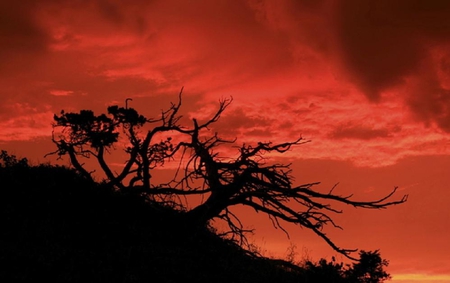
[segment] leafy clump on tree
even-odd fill
[[[223,159],[218,152],[222,145],[235,144],[235,141],[221,139],[217,133],[211,133],[209,127],[220,119],[222,114],[232,102],[232,98],[220,100],[217,111],[206,121],[201,122],[194,118],[190,126],[182,126],[179,112],[182,104],[181,91],[177,103],[173,103],[155,119],[145,117],[132,108],[115,106],[107,107],[108,114],[95,115],[93,111],[83,109],[78,113],[67,113],[63,111],[58,115],[54,115],[53,140],[58,149],[52,153],[60,157],[68,155],[73,166],[78,172],[87,178],[92,178],[92,174],[83,165],[81,159],[94,157],[106,177],[105,182],[119,191],[137,193],[156,205],[167,205],[184,212],[185,220],[191,227],[208,225],[212,220],[221,219],[225,221],[230,229],[228,235],[245,241],[245,229],[239,219],[233,212],[233,208],[238,205],[250,207],[267,215],[277,227],[282,229],[281,222],[293,223],[311,230],[324,240],[336,251],[351,259],[355,259],[351,254],[357,250],[341,248],[332,241],[323,230],[328,225],[339,228],[330,215],[341,212],[333,204],[339,203],[361,208],[380,209],[403,203],[408,199],[406,195],[398,199],[393,199],[396,187],[388,195],[372,201],[358,201],[349,196],[342,196],[334,193],[332,188],[328,193],[317,192],[313,187],[319,183],[294,185],[289,164],[269,164],[261,157],[265,154],[276,153],[281,154],[306,141],[301,138],[282,143],[262,142],[238,146],[237,154],[232,158]],[[152,182],[153,172],[173,158],[180,164],[171,182],[157,183]],[[127,159],[120,172],[114,172],[104,157],[125,140]],[[199,195],[205,200],[191,208],[186,201]]]

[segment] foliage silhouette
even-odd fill
[[[361,257],[357,263],[353,263],[352,269],[347,270],[345,274],[347,278],[349,278],[351,282],[376,283],[383,282],[391,278],[389,274],[384,270],[384,267],[387,267],[389,263],[387,260],[381,258],[379,250],[373,251],[360,251],[359,256]]]
[[[403,203],[408,199],[406,195],[399,199],[392,200],[396,187],[388,195],[372,201],[363,201],[353,200],[352,195],[344,196],[334,194],[333,187],[327,194],[312,190],[317,183],[294,185],[289,164],[271,164],[264,158],[265,154],[275,153],[283,154],[294,146],[308,142],[301,138],[283,143],[260,142],[255,145],[245,144],[239,147],[235,157],[226,159],[218,155],[223,145],[233,145],[235,141],[221,139],[217,133],[211,134],[208,128],[218,120],[232,101],[232,98],[219,101],[218,109],[210,118],[203,122],[193,119],[191,127],[182,126],[180,122],[182,117],[179,113],[182,102],[180,91],[178,103],[173,104],[156,119],[149,119],[140,114],[133,108],[113,106],[108,107],[108,115],[104,114],[96,116],[91,110],[82,110],[78,113],[66,113],[62,110],[60,115],[54,115],[53,140],[58,149],[50,154],[56,154],[60,157],[68,155],[74,168],[85,178],[92,178],[91,173],[86,170],[80,161],[81,158],[95,157],[106,178],[106,183],[122,192],[134,192],[144,196],[149,202],[168,205],[186,213],[186,221],[193,226],[203,227],[213,220],[221,219],[227,223],[230,230],[224,234],[245,243],[245,229],[233,210],[236,205],[243,205],[267,214],[275,226],[284,230],[281,223],[288,222],[310,229],[329,244],[333,249],[351,259],[355,259],[351,254],[357,250],[338,247],[324,232],[324,227],[328,225],[340,228],[332,219],[331,214],[343,212],[334,208],[333,204],[340,203],[356,207],[371,209],[380,209]],[[152,172],[172,159],[178,159],[180,166],[171,182],[160,184],[152,184]],[[125,139],[127,159],[120,173],[115,173],[106,162],[105,156],[111,153],[120,139]],[[201,196],[207,200],[191,208],[186,200],[194,196]]]
[[[30,164],[28,164],[28,160],[26,158],[16,159],[18,158],[14,155],[12,155],[8,154],[8,152],[4,150],[1,150],[0,155],[0,167],[6,168],[19,167],[26,167]]]
[[[303,267],[281,260],[269,259],[247,251],[231,240],[223,239],[207,227],[193,229],[185,223],[183,213],[167,207],[148,202],[142,197],[114,190],[106,184],[93,182],[75,170],[63,166],[47,165],[30,166],[25,159],[18,159],[3,150],[0,159],[0,179],[2,183],[0,191],[0,212],[2,223],[0,234],[0,282],[35,282],[44,280],[48,282],[175,282],[259,282],[301,282],[383,282],[366,280],[371,274],[386,276],[383,268],[388,262],[380,259],[378,251],[366,255],[360,251],[361,261],[343,269],[343,264],[331,263],[322,260],[318,263],[307,262]]]
[[[363,250],[359,252],[359,260],[350,265],[336,262],[334,257],[329,262],[324,259],[321,259],[316,263],[309,261],[304,263],[303,278],[312,282],[352,283],[381,283],[392,278],[384,269],[384,268],[388,266],[388,260],[382,259],[378,250],[374,251],[365,251]]]

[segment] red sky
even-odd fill
[[[237,137],[239,143],[246,141],[291,141],[301,136],[311,141],[286,154],[293,163],[294,175],[299,183],[322,181],[318,189],[326,190],[339,181],[338,192],[352,192],[363,198],[378,198],[396,186],[410,197],[406,204],[381,211],[365,211],[348,208],[337,218],[344,231],[328,231],[339,245],[347,248],[380,249],[382,256],[390,261],[389,271],[394,277],[392,282],[450,282],[450,242],[448,238],[450,218],[450,146],[450,2],[429,0],[362,1],[294,0],[179,1],[175,0],[133,1],[103,0],[96,1],[24,0],[0,3],[0,134],[0,148],[38,162],[46,162],[44,155],[54,149],[50,139],[53,113],[90,109],[100,113],[109,105],[122,103],[130,96],[133,106],[147,116],[154,116],[176,99],[179,89],[184,86],[184,108],[188,117],[203,117],[220,98],[232,96],[234,100],[219,124],[224,135]],[[272,229],[269,220],[256,216],[249,222],[256,227],[255,241],[273,254],[283,254],[291,241],[316,259],[332,256],[333,252],[325,243],[307,231],[292,228],[290,241],[282,232]]]

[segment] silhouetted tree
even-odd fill
[[[1,150],[0,155],[0,167],[4,167],[4,168],[8,167],[19,166],[25,167],[28,166],[28,160],[25,158],[18,159],[15,155],[11,154],[10,154],[5,150]]]
[[[223,159],[217,152],[221,145],[234,144],[235,141],[221,139],[217,133],[210,134],[208,127],[217,121],[232,101],[232,98],[220,100],[217,111],[207,120],[203,122],[193,119],[190,127],[181,126],[180,120],[182,117],[179,113],[182,102],[180,91],[178,103],[173,104],[156,119],[147,118],[140,114],[133,108],[113,106],[108,107],[108,114],[94,115],[93,111],[83,110],[78,113],[66,113],[62,110],[60,115],[54,115],[53,140],[57,147],[56,151],[51,153],[61,156],[68,155],[74,168],[87,177],[91,177],[92,172],[87,172],[79,158],[95,157],[106,176],[106,182],[122,191],[136,192],[144,195],[152,202],[170,205],[186,212],[187,220],[193,225],[207,225],[211,219],[222,219],[228,224],[232,237],[239,237],[245,240],[243,226],[231,209],[237,205],[244,205],[267,214],[275,226],[284,230],[280,221],[296,224],[310,229],[323,239],[335,250],[354,260],[350,254],[357,250],[339,248],[325,233],[322,228],[328,224],[340,228],[331,218],[330,213],[342,213],[332,206],[332,202],[341,203],[356,207],[372,209],[380,209],[403,203],[408,199],[406,195],[397,200],[391,200],[396,188],[387,195],[374,201],[357,201],[348,196],[335,195],[332,188],[328,193],[322,193],[311,189],[319,183],[304,184],[299,186],[293,185],[290,164],[270,164],[263,158],[263,154],[287,152],[293,146],[307,142],[301,138],[283,143],[260,142],[254,145],[244,144],[238,147],[237,155],[233,158]],[[105,160],[105,156],[122,137],[126,138],[127,145],[125,149],[128,158],[120,172],[114,172]],[[153,169],[163,166],[166,161],[176,157],[180,159],[180,165],[172,181],[162,184],[151,183]],[[204,202],[190,209],[184,200],[192,196],[201,196],[205,198]]]
[[[345,276],[349,279],[350,282],[361,283],[380,283],[385,281],[391,278],[389,274],[384,270],[384,267],[387,267],[389,263],[387,260],[381,258],[379,250],[371,251],[362,251],[358,252],[360,257],[357,263],[353,263],[352,267],[345,272]]]

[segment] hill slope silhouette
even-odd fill
[[[0,168],[0,178],[1,182],[0,197],[2,225],[0,255],[2,269],[0,276],[0,281],[7,282],[43,281],[72,282],[298,282],[298,275],[277,266],[272,262],[250,255],[244,250],[232,242],[219,237],[207,228],[195,231],[183,224],[179,213],[169,208],[151,206],[138,196],[120,194],[102,186],[84,179],[74,171],[67,168],[47,165],[31,166],[22,166],[18,165]]]
[[[384,281],[361,281],[351,274],[358,266],[363,268],[358,278],[364,278],[368,268],[357,264],[352,268],[344,269],[342,264],[322,260],[317,263],[307,262],[301,267],[286,261],[266,258],[247,251],[234,242],[220,237],[208,227],[193,228],[183,222],[182,212],[170,208],[148,203],[140,196],[116,192],[103,184],[87,180],[73,170],[66,167],[47,165],[29,166],[26,160],[5,159],[6,152],[2,151],[3,164],[0,162],[0,282],[158,282],[287,282],[380,282]],[[381,260],[377,252],[361,254],[368,256],[369,266],[373,266],[373,259]],[[381,280],[389,276],[381,268],[374,271],[381,271]],[[385,265],[381,262],[375,264],[376,269]]]

